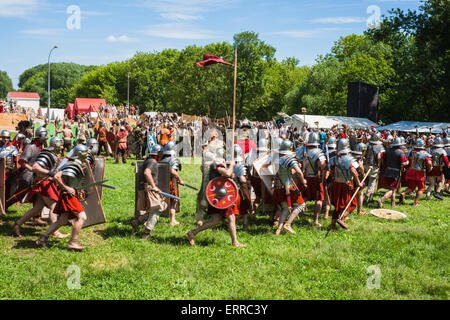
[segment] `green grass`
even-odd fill
[[[196,247],[189,247],[185,232],[195,227],[195,190],[181,188],[182,210],[177,219],[183,224],[174,228],[169,225],[168,218],[161,218],[154,231],[155,240],[151,242],[135,237],[128,222],[134,213],[134,170],[130,163],[117,165],[108,160],[105,177],[117,190],[104,189],[103,205],[109,223],[82,230],[80,242],[88,247],[86,251],[79,253],[66,250],[67,240],[50,240],[51,247],[47,249],[36,248],[34,242],[45,229],[24,225],[22,240],[11,236],[10,227],[30,206],[13,206],[4,220],[0,222],[0,299],[448,299],[449,285],[449,229],[450,197],[443,200],[422,201],[422,207],[411,207],[412,198],[407,198],[407,205],[397,207],[409,217],[400,221],[382,220],[371,215],[361,216],[351,215],[349,220],[350,232],[339,231],[326,236],[326,229],[318,230],[312,227],[312,213],[308,212],[296,220],[294,226],[297,234],[276,236],[268,223],[268,217],[260,215],[247,232],[242,231],[242,224],[238,225],[238,239],[248,244],[247,248],[233,248],[225,225],[200,233],[196,238]],[[199,165],[184,164],[181,174],[186,183],[196,186],[200,185]],[[67,267],[77,265],[81,272],[81,290],[67,289]],[[381,271],[380,289],[367,289],[368,274],[367,267],[377,265]],[[70,232],[70,226],[62,227],[63,232]],[[330,221],[323,221],[325,227]]]

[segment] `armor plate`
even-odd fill
[[[299,165],[299,164],[295,156],[291,155],[286,155],[288,156],[283,156],[279,158],[279,170],[278,174],[281,181],[284,185],[286,184],[290,184],[292,176],[291,170],[295,167]]]
[[[325,155],[320,148],[314,148],[312,149],[308,149],[305,155],[306,158],[304,162],[305,166],[305,170],[306,176],[311,177],[317,177],[318,173],[317,160],[322,161],[326,161],[326,157]]]
[[[441,167],[445,166],[445,162],[444,161],[443,156],[447,156],[447,155],[446,151],[442,148],[436,148],[438,149],[434,149],[432,153],[432,162],[433,166],[437,166]]]
[[[415,170],[419,170],[421,171],[426,169],[426,166],[427,158],[431,158],[431,155],[427,152],[424,150],[420,150],[422,151],[413,151],[412,154],[411,168]]]
[[[333,157],[330,161],[330,166],[335,168],[334,172],[335,174],[335,181],[342,183],[348,183],[352,182],[351,166],[356,169],[360,166],[359,165],[355,158],[349,154],[346,155]]]
[[[378,172],[379,167],[378,166],[378,157],[381,153],[385,151],[385,148],[381,145],[370,144],[367,150],[367,159],[369,166],[372,166],[373,168],[372,172],[374,173]]]
[[[47,169],[47,170],[51,170],[55,168],[58,162],[58,157],[51,151],[47,149],[43,149],[39,154],[36,159],[35,163],[39,164],[41,167]]]

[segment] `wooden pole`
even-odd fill
[[[348,203],[346,207],[339,217],[338,220],[341,220],[344,215],[350,206],[353,200],[356,196],[360,189],[360,187],[359,186],[353,195],[351,199]],[[372,168],[371,166],[365,176],[361,182],[362,183],[364,183],[367,178],[372,170]]]
[[[237,38],[235,41],[235,53],[234,72],[234,83],[233,102],[233,114],[232,133],[232,144],[231,157],[233,163],[234,161],[234,143],[235,133],[236,113],[235,115],[236,109],[235,111],[236,105],[236,99],[237,79]]]

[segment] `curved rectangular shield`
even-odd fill
[[[96,225],[106,223],[106,217],[103,210],[99,188],[98,186],[93,186],[90,188],[86,189],[87,194],[87,198],[81,202],[84,208],[86,213],[87,219],[83,226],[85,228]],[[88,165],[84,178],[82,180],[81,185],[88,185],[94,183],[98,181],[102,181],[103,179],[97,180],[93,172]],[[96,158],[96,164],[104,162],[104,158]],[[99,172],[97,172],[97,173],[99,177]],[[103,168],[104,171],[104,165]]]

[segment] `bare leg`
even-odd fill
[[[176,226],[180,224],[177,220],[176,222],[176,216],[175,203],[172,203],[171,206],[169,214],[170,220],[170,225],[172,226]]]
[[[68,219],[68,213],[63,213],[56,221],[52,223],[45,233],[37,240],[36,239],[36,243],[38,246],[47,247],[47,243],[46,242],[49,236],[59,229],[59,228],[67,223]]]
[[[294,234],[296,233],[292,228],[291,226],[296,217],[304,210],[305,206],[304,203],[303,205],[297,206],[290,216],[286,223],[285,222],[284,229],[287,231],[292,234]]]
[[[222,220],[222,215],[218,214],[213,214],[212,217],[211,221],[204,223],[196,229],[192,230],[187,233],[188,238],[191,245],[195,245],[194,237],[200,232],[213,227],[219,224]]]
[[[85,212],[82,212],[77,215],[77,219],[76,220],[73,224],[72,231],[72,235],[67,247],[70,249],[72,249],[80,251],[84,249],[85,249],[85,247],[78,244],[78,237],[83,225],[87,218]]]
[[[226,219],[228,223],[230,235],[232,240],[232,245],[236,247],[245,247],[248,245],[239,243],[237,239],[236,224],[236,219],[234,214],[233,214],[229,216],[228,215]]]
[[[419,205],[419,201],[424,192],[422,189],[420,192],[419,190],[416,194],[416,196],[413,204],[414,206],[418,206]]]
[[[280,235],[281,232],[284,227],[287,216],[289,213],[289,208],[287,207],[287,203],[283,202],[282,205],[282,209],[279,220],[278,227],[276,231],[276,235]]]
[[[20,226],[28,220],[41,212],[45,205],[44,200],[39,195],[36,202],[35,202],[33,207],[29,210],[19,219],[18,219],[12,227],[13,233],[18,237],[22,237],[20,233]]]
[[[324,203],[320,200],[319,200],[317,201],[316,201],[314,209],[314,225],[318,227],[322,227],[322,226],[319,222],[319,215],[322,209],[322,203]]]

